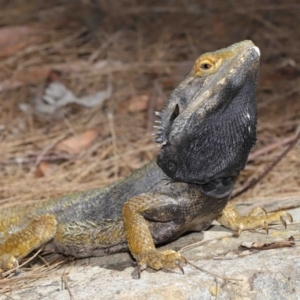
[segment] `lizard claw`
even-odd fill
[[[265,220],[264,222],[264,230],[265,228],[267,235],[269,232],[269,227],[267,222]]]
[[[274,223],[281,222],[286,230],[287,224],[286,220],[288,220],[291,224],[293,221],[293,219],[291,215],[285,211],[281,211],[269,213],[266,213],[261,210],[262,214],[261,216],[255,215],[257,216],[255,216],[252,211],[247,218],[246,216],[245,219],[247,219],[248,226],[249,227],[244,229],[253,229],[261,227],[265,229],[267,234],[268,234],[269,230],[269,225]]]
[[[140,254],[136,255],[136,259],[138,263],[139,269],[139,274],[148,267],[149,267],[155,270],[166,269],[170,269],[179,268],[184,275],[184,271],[181,265],[185,265],[187,262],[185,258],[186,257],[181,256],[181,254],[177,252],[172,250],[158,251],[154,249]]]
[[[284,220],[284,216],[290,223],[293,223],[293,219],[292,215],[288,213],[285,211],[281,211],[278,213],[282,213],[280,215],[280,221],[283,225],[286,230],[287,226],[287,223],[285,219]]]
[[[221,216],[216,219],[224,226],[233,230],[237,231],[237,235],[240,235],[242,231],[256,229],[260,228],[264,228],[268,234],[270,224],[281,222],[286,229],[287,223],[287,219],[291,223],[294,221],[291,215],[285,211],[280,211],[268,213],[262,208],[260,207],[255,208],[250,212],[248,216],[243,216],[239,215],[235,208],[234,208],[232,204],[228,204],[223,210]]]

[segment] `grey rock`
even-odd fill
[[[129,254],[125,253],[104,257],[78,260],[62,267],[49,276],[32,281],[23,284],[22,289],[16,288],[11,291],[0,295],[0,300],[9,298],[16,299],[55,299],[64,300],[99,299],[108,300],[112,299],[129,300],[134,299],[155,300],[190,299],[188,300],[233,299],[273,299],[300,299],[300,251],[297,246],[300,236],[300,225],[295,223],[288,226],[286,231],[280,225],[272,228],[268,235],[262,230],[251,232],[243,232],[240,237],[234,238],[230,232],[217,225],[202,234],[196,233],[189,234],[166,246],[163,248],[181,249],[182,254],[192,263],[220,277],[216,278],[189,265],[184,268],[186,274],[181,274],[180,270],[155,272],[150,270],[142,273],[141,279],[137,280],[131,277],[136,267]],[[241,243],[257,242],[268,243],[287,240],[290,236],[294,237],[296,246],[289,248],[280,248],[268,250],[239,250]],[[297,211],[294,217],[297,221],[299,215]],[[21,272],[20,277],[25,275]]]

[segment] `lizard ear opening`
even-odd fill
[[[175,120],[178,116],[180,112],[179,107],[179,106],[180,105],[176,104],[174,111],[171,116],[170,119],[171,122]]]

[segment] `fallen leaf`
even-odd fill
[[[5,92],[5,91],[17,88],[23,85],[24,84],[20,81],[12,79],[9,79],[5,80],[1,82],[0,83],[0,93]]]
[[[59,152],[66,152],[69,154],[74,155],[78,154],[87,149],[88,149],[97,138],[99,133],[95,130],[92,129],[66,139],[60,142],[55,146],[54,151]]]
[[[38,78],[40,82],[41,80],[51,81],[51,77],[54,78],[54,76],[49,77],[49,73],[54,70],[58,73],[60,72],[62,76],[72,73],[73,74],[87,71],[96,73],[100,71],[99,70],[112,68],[118,70],[124,68],[123,64],[119,61],[110,61],[104,60],[92,65],[90,63],[78,60],[76,60],[71,62],[54,64],[54,63],[44,65],[28,67],[18,71],[14,78],[13,83],[10,79],[2,85],[2,81],[4,81],[6,77],[2,78],[0,73],[0,92],[9,90],[25,85],[36,84]],[[57,76],[58,81],[60,76]]]
[[[245,242],[240,245],[239,249],[243,251],[244,250],[267,250],[279,248],[291,247],[295,246],[295,242],[293,237],[291,236],[288,240],[278,241],[270,243],[258,242]]]
[[[53,166],[53,165],[46,161],[42,161],[38,166],[35,172],[35,176],[36,178],[47,177],[52,174],[54,169]]]
[[[145,94],[143,95],[136,95],[123,101],[120,105],[118,109],[118,112],[121,113],[129,113],[127,112],[133,113],[137,112],[146,111],[147,110],[149,105],[150,97],[150,96]]]
[[[36,29],[30,26],[8,26],[0,28],[0,56],[1,58],[12,55],[18,51],[25,48],[29,45],[35,44],[41,37]]]

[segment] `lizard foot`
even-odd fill
[[[24,257],[32,251],[40,247],[52,239],[55,235],[57,222],[54,216],[49,214],[45,214],[31,220],[27,226],[21,230],[9,236],[7,240],[2,244],[0,246],[0,274],[5,270],[10,270],[18,267],[18,260]]]
[[[241,231],[245,229],[250,229],[263,228],[266,230],[267,234],[269,229],[268,225],[273,224],[279,222],[281,222],[286,229],[287,225],[286,220],[288,220],[291,224],[293,221],[293,219],[291,215],[285,211],[281,211],[269,213],[265,212],[267,211],[261,207],[257,207],[252,210],[249,214],[249,215],[245,217],[241,217],[243,222],[240,225],[240,227],[238,231],[238,235]]]
[[[155,270],[166,269],[171,269],[178,268],[184,273],[182,266],[183,265],[187,263],[186,259],[179,253],[175,251],[171,250],[158,251],[154,249],[149,251],[141,253],[137,255],[136,256],[136,260],[137,260],[140,272],[144,270],[148,267],[149,267]]]
[[[2,272],[16,268],[19,266],[18,261],[15,257],[9,254],[3,254],[1,255],[0,256],[0,274],[2,278]]]
[[[255,208],[250,212],[248,216],[240,216],[232,204],[227,204],[227,205],[222,212],[221,216],[216,220],[224,226],[233,230],[237,231],[238,235],[244,230],[249,230],[253,229],[264,228],[268,234],[269,225],[280,222],[284,225],[285,229],[287,225],[286,220],[292,223],[293,219],[291,215],[285,211],[280,211],[276,212],[268,213],[263,208],[259,207]]]

